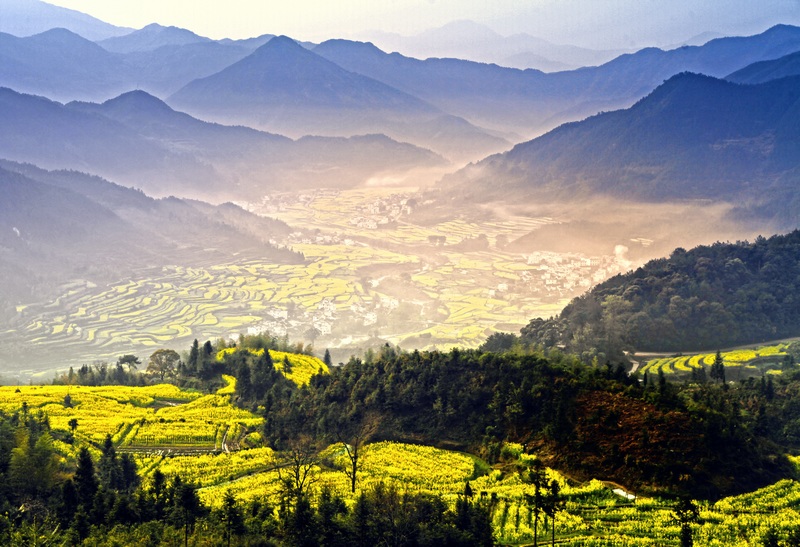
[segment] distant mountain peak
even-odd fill
[[[118,27],[104,22],[81,12],[57,6],[37,0],[1,0],[0,31],[20,37],[31,36],[56,27],[66,28],[90,40],[100,40],[130,32],[131,29]]]
[[[272,38],[263,45],[259,47],[256,51],[261,50],[267,51],[270,50],[277,50],[281,48],[292,50],[304,50],[304,48],[295,40],[285,35],[280,35]]]
[[[321,54],[324,58],[326,52],[335,51],[346,51],[353,54],[358,53],[363,55],[378,56],[383,56],[387,54],[371,42],[357,41],[342,39],[331,39],[321,43],[312,49],[313,52]]]
[[[109,51],[125,53],[137,51],[149,51],[165,46],[179,46],[212,41],[208,38],[200,36],[189,30],[173,26],[163,26],[157,23],[153,23],[125,35],[107,39],[99,43]]]
[[[189,38],[193,38],[198,41],[209,41],[210,39],[201,36],[187,29],[175,26],[164,26],[157,23],[152,23],[147,25],[141,29],[131,34],[161,34],[168,33],[174,35],[181,35]]]
[[[121,94],[117,97],[108,100],[101,104],[105,107],[118,108],[131,108],[139,110],[147,110],[151,111],[155,109],[165,112],[173,112],[172,108],[160,99],[142,90],[135,90]]]
[[[89,43],[94,44],[93,42],[66,28],[60,27],[55,27],[34,35],[29,38],[38,41],[68,40],[72,43]]]

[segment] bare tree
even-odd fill
[[[367,413],[362,419],[358,420],[346,421],[338,427],[336,435],[338,442],[343,444],[347,460],[342,470],[350,480],[351,492],[355,494],[358,474],[363,465],[363,457],[362,450],[364,446],[375,434],[378,431],[380,423],[380,416],[376,413]]]
[[[307,494],[311,486],[317,480],[316,469],[318,462],[318,454],[312,438],[306,435],[302,435],[289,444],[288,450],[282,451],[276,455],[275,465],[282,488],[289,500],[294,502]]]

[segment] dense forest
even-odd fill
[[[264,436],[277,450],[294,446],[303,436],[317,439],[320,444],[342,442],[356,447],[368,441],[391,440],[419,443],[469,451],[496,463],[504,442],[518,442],[548,465],[581,479],[604,477],[640,491],[711,498],[751,490],[795,473],[782,454],[800,447],[800,406],[796,402],[800,376],[788,373],[781,379],[748,380],[732,386],[717,381],[700,379],[685,385],[671,384],[663,377],[629,376],[622,365],[594,367],[559,352],[515,351],[496,353],[477,350],[442,352],[401,352],[389,346],[368,361],[355,358],[326,374],[313,376],[309,385],[299,389],[277,372],[267,353],[255,356],[250,349],[263,345],[258,337],[248,337],[238,351],[228,354],[224,364],[238,379],[236,394],[237,403],[264,414]]]
[[[534,319],[521,331],[522,342],[550,347],[561,347],[590,361],[596,356],[602,362],[606,359],[621,360],[625,351],[657,351],[672,352],[706,350],[791,337],[800,336],[800,230],[788,234],[756,239],[752,242],[717,243],[688,250],[676,249],[669,258],[657,259],[630,273],[613,277],[572,301],[558,316],[548,320]]]

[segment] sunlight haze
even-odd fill
[[[676,45],[706,32],[718,34],[754,34],[777,23],[800,24],[800,4],[795,0],[772,0],[758,3],[747,0],[726,0],[699,2],[684,0],[661,2],[633,0],[610,0],[599,2],[584,0],[537,0],[525,2],[502,0],[489,3],[475,0],[406,0],[395,2],[301,0],[293,2],[267,2],[255,0],[202,1],[124,0],[52,0],[52,4],[84,12],[115,25],[138,28],[154,22],[182,27],[212,38],[246,38],[268,33],[289,35],[297,39],[320,41],[329,38],[366,38],[376,31],[412,35],[459,20],[470,20],[487,25],[500,34],[526,33],[558,43],[567,43],[600,49]]]

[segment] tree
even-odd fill
[[[116,452],[111,435],[107,433],[101,451],[101,456],[98,462],[98,472],[103,487],[108,490],[119,490],[122,486],[122,481],[121,470],[118,464]]]
[[[698,521],[699,515],[699,510],[696,504],[690,498],[681,498],[678,502],[674,510],[674,514],[681,526],[680,537],[681,547],[692,547],[693,543],[691,524]]]
[[[716,353],[714,362],[711,366],[709,376],[713,379],[719,380],[721,383],[725,383],[725,372],[724,361],[719,350]]]
[[[551,519],[552,541],[552,545],[555,546],[555,526],[557,513],[564,508],[566,502],[560,492],[560,486],[557,480],[553,479],[549,485],[548,491],[545,497],[545,502],[544,513]]]
[[[306,495],[310,487],[316,480],[314,469],[318,462],[317,452],[311,438],[306,435],[300,435],[290,443],[289,449],[280,453],[276,462],[276,467],[284,498],[290,506]]]
[[[546,505],[543,491],[547,485],[545,470],[543,463],[537,458],[530,467],[521,473],[521,478],[524,483],[532,485],[534,489],[533,494],[525,494],[526,502],[534,517],[533,527],[534,533],[534,546],[538,546],[538,524],[541,514],[544,510]]]
[[[194,339],[190,351],[187,365],[191,373],[196,373],[200,372],[198,365],[198,361],[200,353],[199,348],[199,343],[197,339]]]
[[[761,542],[764,547],[780,547],[779,537],[778,533],[776,529],[772,527],[769,527],[761,539]]]
[[[346,465],[343,467],[343,471],[350,480],[351,492],[355,494],[356,488],[357,476],[359,471],[363,465],[363,461],[361,457],[361,451],[366,442],[377,432],[381,420],[377,414],[370,413],[359,422],[355,423],[345,423],[340,426],[337,431],[337,440],[342,443],[347,457]]]
[[[166,376],[174,376],[177,365],[180,360],[180,356],[176,351],[167,349],[159,349],[150,356],[148,366],[146,370],[148,374],[157,375],[162,382]]]
[[[191,483],[185,483],[181,481],[179,476],[176,476],[173,483],[172,492],[173,505],[172,509],[171,518],[175,524],[184,528],[184,545],[188,547],[188,537],[196,522],[205,513],[205,508],[199,498],[197,491],[197,486]]]
[[[77,492],[79,504],[87,511],[92,507],[95,495],[98,489],[98,482],[95,473],[94,463],[91,454],[86,447],[82,447],[79,452],[77,462],[77,467],[73,478]]]
[[[275,371],[273,362],[270,353],[268,349],[264,349],[263,354],[259,355],[251,367],[251,382],[253,398],[257,400],[263,399],[266,393],[272,385]],[[238,351],[246,352],[246,350],[240,350]]]
[[[127,366],[129,373],[137,369],[141,363],[140,359],[136,356],[131,354],[126,354],[118,357],[117,364],[120,366]]]
[[[227,490],[223,498],[222,506],[218,511],[218,517],[224,526],[224,536],[227,546],[230,547],[233,534],[238,536],[245,532],[244,519],[242,511],[238,505],[235,497],[231,491]]]
[[[332,360],[329,349],[326,349],[324,354],[323,361],[326,366],[327,366],[329,370],[332,366]]]
[[[58,462],[49,432],[41,433],[33,442],[31,433],[28,428],[19,428],[17,438],[17,445],[11,452],[8,473],[8,479],[18,495],[23,498],[43,498],[50,493],[55,482],[58,469]]]
[[[347,516],[347,507],[344,501],[340,496],[333,494],[329,486],[325,484],[320,492],[318,506],[320,544],[333,547],[339,545],[343,546],[349,544],[347,531],[345,526],[343,517]]]

